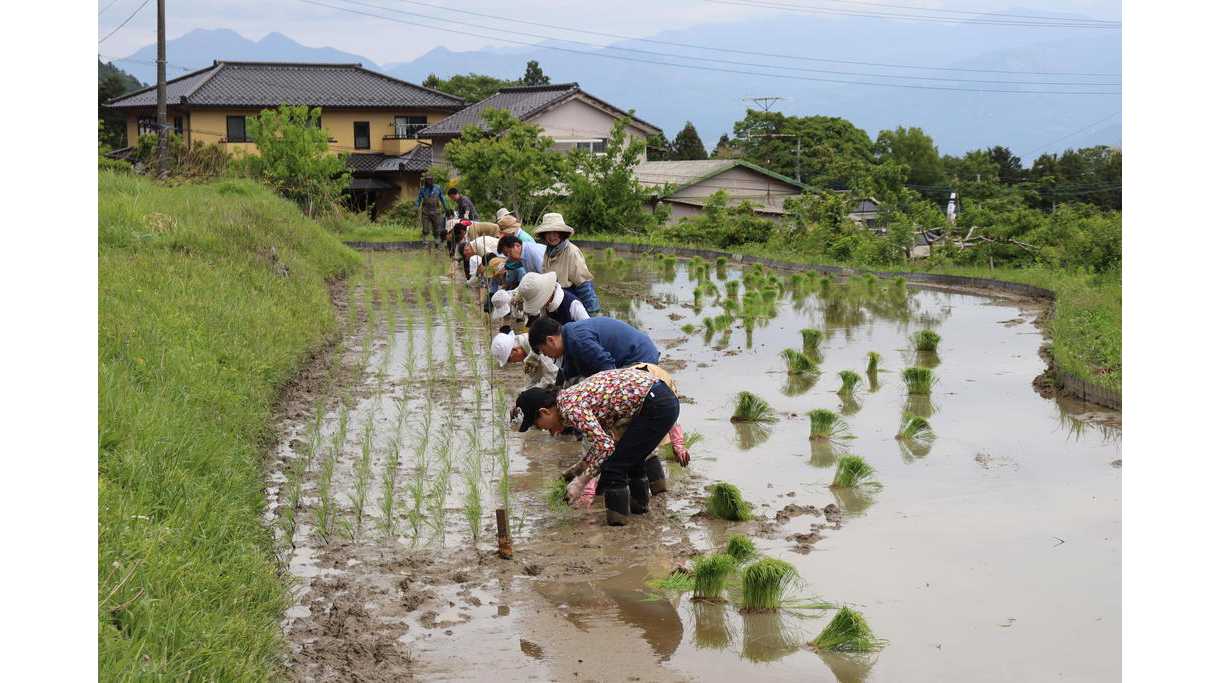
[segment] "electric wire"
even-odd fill
[[[113,0],[99,10],[98,15],[99,17],[118,2],[120,0]]]
[[[98,41],[99,46],[129,23],[135,16],[149,4],[150,0],[144,0],[144,2],[138,7],[124,20],[108,34]]]
[[[827,15],[885,19],[896,19],[906,21],[959,25],[981,25],[1038,28],[1054,28],[1100,30],[1120,30],[1122,25],[1100,25],[1075,23],[1070,20],[1058,20],[1054,23],[1047,22],[992,20],[983,18],[975,19],[964,19],[923,15],[857,11],[845,10],[821,7],[790,5],[776,2],[761,2],[757,0],[704,0],[708,3],[765,9],[775,9],[804,14],[823,14]]]
[[[893,8],[912,11],[952,14],[977,15],[992,17],[1013,18],[1050,21],[1054,22],[1063,21],[1104,24],[1118,24],[1122,22],[1113,20],[1103,20],[1088,18],[1058,17],[1043,15],[1031,15],[1011,14],[979,10],[962,10],[925,7],[910,5],[879,3],[860,0],[820,0],[824,2],[854,6],[870,6],[886,8]]]

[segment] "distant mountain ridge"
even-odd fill
[[[456,73],[476,72],[503,78],[519,78],[528,59],[537,59],[553,81],[577,81],[589,92],[663,127],[670,137],[691,119],[708,149],[744,115],[745,98],[768,95],[786,97],[775,108],[789,115],[840,115],[875,135],[880,129],[917,125],[932,135],[942,153],[958,154],[979,148],[1005,144],[1029,163],[1035,150],[1052,151],[1095,144],[1121,145],[1121,95],[1067,95],[964,92],[960,90],[1043,90],[1118,93],[1120,77],[1061,74],[1121,74],[1121,31],[1062,28],[1021,28],[970,23],[918,24],[860,18],[791,15],[720,24],[704,24],[599,48],[556,41],[462,52],[440,46],[413,60],[378,65],[370,59],[331,48],[303,46],[276,32],[254,42],[226,29],[196,30],[166,44],[170,63],[201,68],[215,59],[335,62],[356,62],[417,84],[433,72],[444,79]],[[152,67],[116,59],[117,64],[147,82],[153,81]],[[130,59],[153,62],[152,46],[137,51]],[[1014,7],[1005,14],[1043,14]],[[907,87],[866,85],[880,82],[897,83]],[[677,44],[711,46],[715,49],[684,47]],[[676,61],[695,68],[665,66]]]

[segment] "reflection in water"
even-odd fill
[[[811,373],[807,374],[788,374],[786,383],[781,390],[784,395],[789,396],[798,396],[805,393],[815,386],[820,376],[820,373]]]
[[[930,396],[918,395],[909,395],[904,405],[904,411],[928,419],[935,413],[935,406]]]
[[[834,466],[842,452],[832,441],[823,439],[815,439],[810,441],[811,458],[810,461],[816,467],[825,468]]]
[[[830,670],[838,683],[864,683],[867,679],[879,656],[875,653],[863,654],[849,653],[817,652],[818,655]]]
[[[735,634],[729,621],[728,609],[725,604],[697,601],[689,602],[694,623],[693,638],[696,647],[702,649],[725,649],[732,645]]]
[[[854,487],[847,488],[837,487],[831,487],[830,490],[840,508],[849,514],[854,515],[862,514],[875,503],[875,495],[880,486],[874,483],[865,483]]]
[[[742,637],[742,658],[752,662],[769,662],[778,660],[800,649],[806,639],[802,630],[795,621],[796,617],[782,611],[754,612],[742,613],[743,628]]]
[[[876,371],[871,373],[867,373],[868,387],[868,393],[876,393],[881,387]]]
[[[935,439],[927,438],[898,438],[897,441],[899,448],[900,454],[904,462],[909,463],[927,456],[931,450]]]
[[[738,448],[742,450],[748,450],[765,442],[771,436],[771,427],[764,423],[750,422],[738,422],[733,425],[736,432],[737,442]]]
[[[932,369],[937,368],[941,362],[937,351],[916,351],[915,356],[915,365],[921,367]]]
[[[843,415],[848,416],[854,415],[860,411],[862,406],[855,398],[853,394],[839,394],[840,402],[840,411]]]

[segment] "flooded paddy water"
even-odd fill
[[[1084,405],[1040,396],[1031,383],[1045,368],[1036,304],[873,281],[784,283],[773,317],[706,333],[704,321],[724,313],[726,282],[743,280],[742,269],[707,267],[719,294],[694,298],[693,267],[651,259],[627,260],[599,253],[590,258],[604,309],[651,334],[679,388],[684,429],[702,434],[687,470],[671,463],[669,491],[625,528],[606,528],[599,501],[591,511],[548,508],[546,488],[581,452],[575,440],[510,431],[503,417],[524,380],[518,365],[496,369],[488,351],[492,331],[470,291],[448,277],[449,264],[424,254],[374,254],[340,303],[344,337],[330,363],[318,363],[289,397],[269,479],[269,521],[277,528],[284,565],[295,579],[294,602],[285,616],[293,676],[303,680],[719,680],[745,676],[763,680],[888,681],[999,680],[1109,680],[1120,676],[1121,416]],[[721,549],[730,533],[746,533],[762,553],[794,564],[803,580],[797,596],[856,608],[886,645],[864,656],[822,653],[809,646],[834,611],[799,609],[757,614],[649,586],[699,553]],[[754,520],[731,524],[703,513],[707,487],[718,480],[734,483],[753,506]],[[790,377],[780,353],[801,347],[804,328],[821,329],[819,376]],[[768,400],[780,417],[768,426],[730,423],[736,393],[745,389]],[[851,489],[831,488],[836,463],[845,453],[861,456],[875,469],[874,483]],[[808,412],[818,407],[843,414],[846,431],[832,442],[810,441]],[[901,370],[916,365],[933,368],[937,379],[928,400],[909,400]],[[894,439],[906,411],[925,415],[936,434],[931,442]],[[515,553],[511,561],[497,558],[494,513],[506,500]],[[841,369],[865,374],[868,352],[880,353],[880,370],[846,398],[838,393]],[[910,336],[927,328],[942,338],[937,354],[916,353]]]

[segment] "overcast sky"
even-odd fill
[[[276,30],[307,46],[328,46],[369,57],[382,64],[410,60],[441,44],[453,50],[474,50],[497,44],[496,39],[463,37],[459,32],[415,27],[311,4],[306,0],[210,0],[203,2],[167,1],[167,35],[171,39],[198,28],[228,28],[254,40]],[[464,17],[482,24],[499,24],[496,20],[460,14],[461,10],[643,38],[665,30],[776,14],[775,10],[703,0],[665,0],[647,3],[609,3],[599,0],[315,0],[324,4],[395,16],[405,21],[430,22],[425,16],[409,16],[377,9],[378,5],[393,10],[454,19]],[[1031,14],[1042,12],[1070,12],[1110,21],[1120,17],[1121,0],[843,0],[744,0],[754,2],[833,8],[854,12],[904,12],[896,7],[883,8],[876,5]],[[125,56],[155,40],[155,2],[150,1],[136,16],[98,48],[104,54]],[[111,32],[146,0],[99,0],[98,39]],[[604,39],[546,28],[518,26],[519,30],[593,42]],[[513,25],[505,22],[505,37],[512,37]],[[518,43],[504,41],[499,45],[514,48]]]

